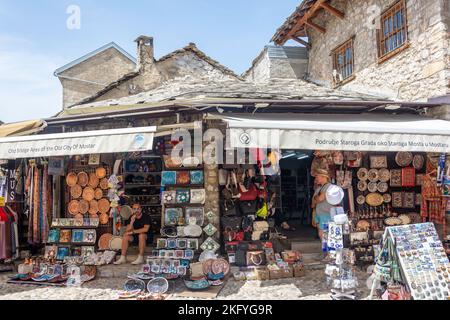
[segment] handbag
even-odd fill
[[[256,213],[257,209],[257,202],[255,201],[239,201],[239,207],[241,211],[242,215],[253,215]]]
[[[220,218],[222,219],[221,220],[222,228],[225,230],[230,229],[236,232],[240,230],[241,229],[242,221],[243,218],[234,216],[234,217],[228,216],[230,217],[224,216]]]
[[[237,209],[234,201],[232,200],[225,200],[222,204],[222,210],[223,216],[234,216],[238,215]]]

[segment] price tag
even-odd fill
[[[5,198],[4,197],[0,197],[0,207],[5,207],[6,203],[5,205]]]

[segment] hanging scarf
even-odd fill
[[[32,243],[38,243],[39,241],[39,226],[40,198],[40,182],[39,184],[40,171],[37,167],[34,170],[34,182],[33,203],[33,223],[32,227],[33,231],[33,236]]]

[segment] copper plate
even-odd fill
[[[68,210],[71,215],[77,215],[79,212],[79,201],[75,200],[73,200],[69,203],[68,208]]]
[[[369,205],[374,207],[381,206],[384,202],[384,200],[382,195],[378,193],[372,193],[366,196],[366,201]]]
[[[357,175],[358,179],[361,180],[366,181],[368,178],[368,170],[366,168],[362,168],[358,170]]]
[[[107,213],[110,209],[110,201],[108,199],[104,198],[98,201],[99,212],[103,213]]]
[[[216,259],[218,260],[214,260],[212,266],[212,270],[213,274],[217,274],[224,273],[224,274],[228,273],[227,270],[229,267],[228,263],[225,260],[221,259]]]
[[[98,242],[98,246],[100,250],[108,250],[109,248],[109,244],[111,240],[113,237],[113,235],[109,233],[105,233],[100,237]]]
[[[89,202],[93,200],[95,195],[95,190],[90,187],[86,187],[83,191],[83,199]]]
[[[66,182],[69,187],[72,187],[76,185],[78,181],[78,177],[77,177],[76,173],[72,172],[68,174],[66,178]]]
[[[98,202],[95,200],[93,200],[89,202],[89,214],[94,215],[94,214],[96,215],[99,211],[98,206]]]
[[[87,185],[89,181],[89,177],[87,173],[85,172],[82,172],[78,173],[78,181],[79,185],[81,185],[83,187],[87,186]]]
[[[81,197],[83,191],[81,186],[77,184],[70,188],[70,193],[73,199],[77,199]]]
[[[385,182],[380,182],[379,184],[378,182],[377,189],[380,193],[384,193],[388,191],[389,187],[389,185]]]
[[[370,182],[368,185],[368,191],[374,193],[372,192],[377,192],[378,190],[378,184],[375,182]]]
[[[369,222],[366,220],[361,220],[357,223],[356,228],[357,230],[366,231],[370,229],[370,222]]]
[[[109,184],[108,179],[104,178],[100,181],[100,188],[104,190],[107,190],[109,188]]]
[[[109,215],[106,213],[102,213],[99,218],[100,219],[100,223],[103,225],[108,224],[109,220]]]
[[[212,267],[214,260],[212,259],[210,259],[203,262],[203,273],[206,275],[212,273]]]
[[[413,159],[413,165],[416,170],[421,170],[423,168],[425,161],[424,157],[421,155],[415,155]]]
[[[362,180],[358,182],[358,190],[362,192],[366,191],[368,186],[367,182]]]
[[[413,161],[413,154],[410,152],[398,152],[396,155],[395,160],[397,164],[401,167],[406,167],[410,165]]]
[[[95,173],[98,178],[101,179],[106,177],[106,169],[103,167],[98,167],[97,169],[96,167],[96,171]]]
[[[79,201],[79,213],[84,214],[86,214],[89,210],[89,202],[83,199]]]
[[[98,219],[99,217],[97,213],[93,214],[89,214],[89,217],[92,219]]]
[[[360,206],[361,205],[365,204],[366,200],[365,196],[363,195],[361,195],[357,197],[357,202]]]
[[[389,170],[385,168],[379,170],[379,178],[381,182],[388,182],[390,179],[390,175],[391,175]]]
[[[98,187],[99,181],[99,179],[95,173],[90,173],[89,178],[89,183],[88,183],[90,187],[94,188],[94,189]]]
[[[96,190],[95,188],[94,195],[96,200],[99,200],[103,198],[103,190],[101,188],[97,188]]]
[[[385,203],[390,203],[392,200],[392,196],[389,194],[384,194],[383,197]]]
[[[378,182],[379,178],[379,171],[376,169],[372,169],[370,170],[369,170],[368,174],[368,178],[370,182]]]

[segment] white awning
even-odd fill
[[[234,148],[268,148],[291,149],[324,150],[368,151],[396,152],[401,151],[450,153],[450,122],[420,116],[374,115],[357,115],[285,114],[240,114],[231,116],[215,115],[209,115],[209,118],[220,119],[228,123],[230,134],[230,146]]]
[[[104,130],[51,134],[35,135],[18,137],[0,138],[0,159],[12,159],[42,157],[57,156],[63,156],[125,152],[131,152],[152,150],[154,134],[156,131],[156,127],[146,127]]]

